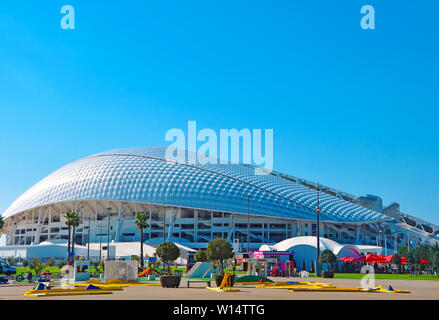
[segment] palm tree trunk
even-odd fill
[[[69,264],[70,258],[70,249],[71,233],[71,228],[69,225],[68,230],[68,240],[67,249],[68,253],[67,258],[67,264]]]
[[[140,238],[140,265],[143,272],[144,267],[143,258],[143,229],[140,229],[141,233]]]
[[[72,243],[72,248],[71,252],[75,253],[74,252],[75,240],[75,231],[76,227],[74,226],[73,225],[72,232],[72,241],[71,239]]]

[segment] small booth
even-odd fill
[[[242,256],[237,256],[237,262],[240,266],[240,269],[247,271],[248,275],[254,275],[266,277],[269,276],[279,276],[290,277],[292,270],[294,270],[294,251],[250,251],[249,253]]]

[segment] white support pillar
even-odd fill
[[[35,239],[35,243],[38,244],[40,243],[40,239],[41,227],[42,227],[41,223],[42,213],[42,208],[38,209],[38,216],[36,232]]]
[[[123,215],[123,207],[122,202],[121,202],[118,209],[117,223],[116,232],[114,240],[115,242],[119,242],[120,238],[120,233],[122,225]]]

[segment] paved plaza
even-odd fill
[[[409,294],[383,293],[336,292],[292,292],[285,289],[259,289],[254,286],[244,285],[238,285],[234,287],[241,290],[240,292],[228,293],[218,293],[204,288],[202,283],[191,284],[191,288],[186,288],[186,280],[183,278],[179,288],[163,288],[159,286],[137,287],[126,287],[121,291],[116,291],[110,295],[77,296],[75,297],[64,296],[60,297],[52,297],[30,298],[24,296],[25,291],[29,290],[33,286],[20,286],[0,287],[0,300],[14,299],[27,300],[47,300],[51,299],[60,300],[175,300],[315,300],[327,299],[344,300],[388,300],[439,300],[439,281],[429,280],[375,280],[375,284],[385,287],[390,285],[395,289],[411,290]],[[355,287],[360,286],[360,281],[357,279],[318,279],[319,282],[328,282],[338,286],[344,286]],[[279,281],[303,281],[303,279],[295,278],[278,278]]]

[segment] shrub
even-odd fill
[[[195,253],[194,257],[197,262],[207,262],[208,260],[207,250],[200,250]]]
[[[30,268],[34,271],[36,276],[40,275],[45,266],[45,265],[41,263],[41,262],[38,258],[34,258],[32,261]]]
[[[15,258],[12,256],[8,257],[7,256],[6,260],[9,265],[13,266],[15,263]]]
[[[56,264],[56,266],[60,269],[65,265],[64,260],[60,259],[62,260],[58,260]]]
[[[330,269],[330,271],[333,271],[334,269],[334,265],[337,261],[337,258],[332,251],[326,249],[321,252],[319,258],[319,263],[326,263],[329,265]]]
[[[52,257],[48,259],[46,263],[47,266],[52,267],[54,266],[54,258]]]
[[[28,267],[29,265],[29,261],[27,260],[23,260],[22,264],[24,268],[25,267]]]

